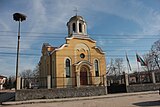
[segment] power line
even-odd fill
[[[21,32],[23,35],[23,33],[26,34],[61,34],[66,35],[68,33],[63,33],[53,32],[49,33],[45,32]],[[17,34],[19,32],[11,31],[0,31],[0,32],[5,33],[16,33]]]
[[[151,38],[142,38],[138,37],[134,38],[130,37],[131,38],[125,37],[121,38],[123,37],[119,38],[121,37],[114,37],[116,38],[111,37],[113,38],[104,37],[102,38],[98,38],[98,40],[101,39],[105,40],[112,39],[130,39],[128,40],[133,39],[160,39],[160,37],[155,38],[151,37],[153,38],[149,37]],[[23,36],[25,37],[21,37],[24,38],[37,37],[49,39],[64,39],[64,37],[60,37],[46,36]]]
[[[98,40],[103,39],[103,40],[114,39],[160,39],[160,37],[106,37],[108,36],[101,38],[97,38]],[[22,40],[24,38],[30,38],[28,39],[35,37],[41,38],[52,39],[65,39],[65,37],[59,36],[37,36],[33,35],[31,36],[21,36]],[[16,35],[4,35],[0,35],[1,37],[4,36],[5,38],[8,37],[6,38],[12,37],[16,37]],[[93,35],[92,37],[94,37]],[[129,35],[128,34],[128,36],[129,36]],[[96,36],[95,35],[95,37],[96,37]]]
[[[126,46],[121,45],[121,47],[120,45],[114,46],[116,45],[112,46],[107,45],[107,46],[104,47],[108,48],[112,47],[116,48],[114,47],[120,47],[124,48],[124,47],[128,48],[128,47],[133,48],[143,48],[147,46],[128,46],[124,45]],[[16,47],[6,46],[0,46],[1,49],[16,49]],[[41,50],[41,48],[32,48],[34,49],[30,48],[25,48],[21,47],[20,49],[26,49],[37,50]],[[122,49],[125,50],[133,50],[131,49]],[[104,50],[103,48],[102,50]],[[136,50],[137,50],[138,49],[136,49]],[[147,51],[147,50],[146,49],[146,51]]]
[[[159,36],[159,37],[109,37],[112,36],[146,36],[144,33],[143,35],[137,34],[129,34],[125,35],[113,34],[90,34],[93,35],[100,35],[105,37],[101,38],[97,38],[98,40],[101,39],[105,40],[110,39],[116,40],[123,39],[160,39],[160,37],[160,35],[146,35],[149,36]],[[45,36],[39,35],[37,36],[37,34],[46,34],[48,35],[53,34],[60,35],[64,34],[62,35],[68,35],[65,33],[57,33],[51,32],[53,33],[39,32],[22,32],[20,33],[29,34],[35,34],[31,36],[27,35],[29,36],[24,36],[20,37],[23,39],[20,41],[25,41],[28,39],[24,39],[22,38],[27,38],[31,39],[32,37],[39,37],[40,39],[44,38],[49,39],[53,38],[51,39],[64,39],[64,37],[58,36]],[[149,50],[141,49],[137,50],[136,48],[136,50],[132,49],[126,49],[116,50],[110,49],[106,49],[102,51],[127,51],[125,50],[130,51],[151,51]],[[11,35],[13,33],[16,33],[17,35],[17,32],[11,31],[0,31],[0,32],[4,33],[2,32],[7,33],[11,33],[11,34],[7,35],[0,35],[1,36],[5,36],[6,39],[7,39],[6,37],[13,37],[15,36],[16,38],[16,35]],[[129,48],[133,47],[134,48],[139,47],[137,48],[143,47],[147,47],[145,46],[121,46],[117,45],[119,46],[105,46],[106,48],[109,47],[107,48],[112,47],[124,47],[128,48],[131,47]],[[2,49],[16,49],[16,47],[0,47]],[[37,49],[33,48],[35,49],[27,48],[20,48],[23,49],[36,50],[40,50],[42,49]],[[32,56],[36,55],[37,54],[27,54],[29,55]],[[4,54],[13,54],[14,53],[6,53],[4,52]],[[23,55],[27,55],[23,53],[20,54]],[[0,53],[1,54],[3,54],[3,53]]]
[[[41,56],[41,54],[37,54],[29,53],[20,53],[20,55],[25,56]],[[16,55],[16,53],[13,53],[9,52],[11,53],[7,52],[0,52],[0,56],[3,55],[7,55],[5,56],[12,55]],[[114,56],[118,57],[117,56],[125,57],[125,54],[121,54],[113,55],[114,54],[110,55],[109,54],[105,56],[109,56],[116,57]],[[70,55],[66,54],[67,55],[63,54],[65,55],[58,55],[59,57],[70,56],[76,56],[71,54]],[[93,56],[100,56],[98,55],[90,55]],[[136,56],[134,55],[127,55],[130,56]]]
[[[90,33],[87,35],[94,35],[98,36],[96,35],[107,36],[153,36],[151,37],[156,36],[160,37],[158,36],[160,36],[159,34],[111,34],[107,33],[109,34],[105,33],[102,34],[100,33],[95,34],[97,33]],[[51,34],[64,35],[69,35],[67,33],[57,32],[22,32],[20,33],[29,34]],[[16,33],[17,35],[17,32],[13,31],[0,31],[0,32],[9,33]]]
[[[140,50],[136,49],[118,49],[120,50],[112,49],[103,49],[103,51],[149,51],[151,50],[139,49]],[[34,49],[30,48],[19,48],[23,50],[25,49],[26,50],[30,50],[41,51],[43,49],[39,49],[33,48]],[[16,47],[0,47],[0,49],[16,49]],[[74,49],[70,49],[68,50],[72,50]]]

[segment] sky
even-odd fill
[[[124,63],[126,66],[125,57],[125,52],[127,52],[132,68],[135,69],[137,68],[136,64],[136,60],[135,56],[136,52],[142,57],[145,53],[148,53],[153,43],[159,39],[160,39],[160,0],[0,0],[0,61],[1,65],[0,70],[0,75],[9,76],[15,75],[16,59],[17,36],[18,26],[18,22],[13,20],[13,14],[17,12],[25,14],[27,17],[26,21],[21,22],[20,54],[19,71],[20,73],[24,70],[29,69],[33,70],[39,62],[41,54],[41,50],[43,43],[48,43],[56,47],[61,45],[65,43],[65,37],[67,37],[67,27],[66,25],[70,18],[76,14],[75,10],[77,7],[78,11],[77,14],[83,17],[87,23],[87,27],[88,35],[92,38],[97,41],[97,46],[101,47],[106,54],[106,59],[107,65],[109,65],[111,58],[124,58]]]

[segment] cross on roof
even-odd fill
[[[74,10],[74,12],[76,13],[76,17],[78,13],[79,12],[77,6]]]

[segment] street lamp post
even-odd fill
[[[17,85],[18,72],[18,68],[19,58],[19,54],[20,40],[20,22],[24,21],[25,19],[26,21],[26,16],[23,14],[19,13],[15,13],[14,12],[13,17],[14,20],[19,22],[18,31],[18,38],[17,49],[17,53],[16,66],[16,84],[15,88],[17,91],[18,83]]]

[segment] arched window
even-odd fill
[[[69,78],[70,76],[70,69],[71,71],[70,66],[70,60],[68,59],[66,59],[66,77]]]
[[[79,32],[82,32],[82,25],[83,24],[79,23]]]
[[[75,23],[72,24],[73,32],[76,32],[76,27]]]
[[[99,76],[99,69],[98,60],[95,60],[94,64],[95,66],[95,76]]]

